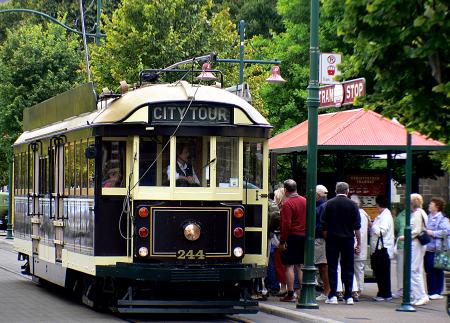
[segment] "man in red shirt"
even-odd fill
[[[304,261],[304,250],[306,223],[306,199],[297,194],[297,184],[293,179],[287,179],[284,184],[286,198],[283,203],[280,213],[280,243],[279,247],[282,263],[285,265],[286,279],[288,290],[288,294],[279,300],[285,302],[295,302],[296,298],[294,294],[294,270],[298,275],[300,284],[302,280],[301,267]]]

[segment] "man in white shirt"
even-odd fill
[[[177,148],[177,152],[176,175],[176,186],[181,187],[200,186],[199,180],[189,160],[190,154],[188,145],[181,143]],[[170,164],[167,168],[167,175],[170,181]]]

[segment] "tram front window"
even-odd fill
[[[225,188],[228,187],[239,187],[239,182],[238,178],[239,176],[239,168],[238,164],[239,158],[239,142],[238,138],[232,137],[217,137],[216,153],[217,163],[217,187]]]
[[[102,179],[102,187],[108,188],[115,187],[124,187],[126,186],[124,174],[125,174],[125,161],[126,141],[104,141],[102,145],[103,176]]]
[[[210,185],[209,171],[210,161],[210,142],[208,137],[177,137],[176,152],[175,174],[176,186],[179,187],[209,187]],[[170,164],[167,168],[167,175],[170,179]]]
[[[251,189],[258,189],[262,188],[263,172],[263,142],[244,142],[244,187]]]
[[[168,164],[170,159],[170,136],[160,136],[156,137],[141,137],[139,147],[139,185],[144,186],[169,186],[169,178],[166,171],[166,167],[162,166]]]

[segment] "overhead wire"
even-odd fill
[[[133,163],[128,180],[128,187],[127,194],[124,199],[118,225],[120,234],[122,238],[126,240],[130,240],[134,237],[134,233],[129,237],[125,236],[122,231],[121,225],[122,219],[124,214],[127,214],[132,223],[134,222],[134,217],[131,211],[131,193],[134,188],[139,184],[142,179],[154,165],[170,143],[172,138],[175,136],[178,130],[185,118],[192,104],[195,100],[196,95],[200,87],[198,86],[195,91],[187,107],[181,117],[176,127],[164,145],[161,150],[156,156],[152,162],[145,171],[134,184],[131,186],[134,173],[134,167],[137,160],[137,152],[133,159]],[[191,71],[187,71],[183,76],[176,84],[177,84]]]

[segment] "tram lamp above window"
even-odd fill
[[[245,213],[243,209],[241,208],[236,208],[233,213],[235,218],[238,218],[239,219],[243,217]]]

